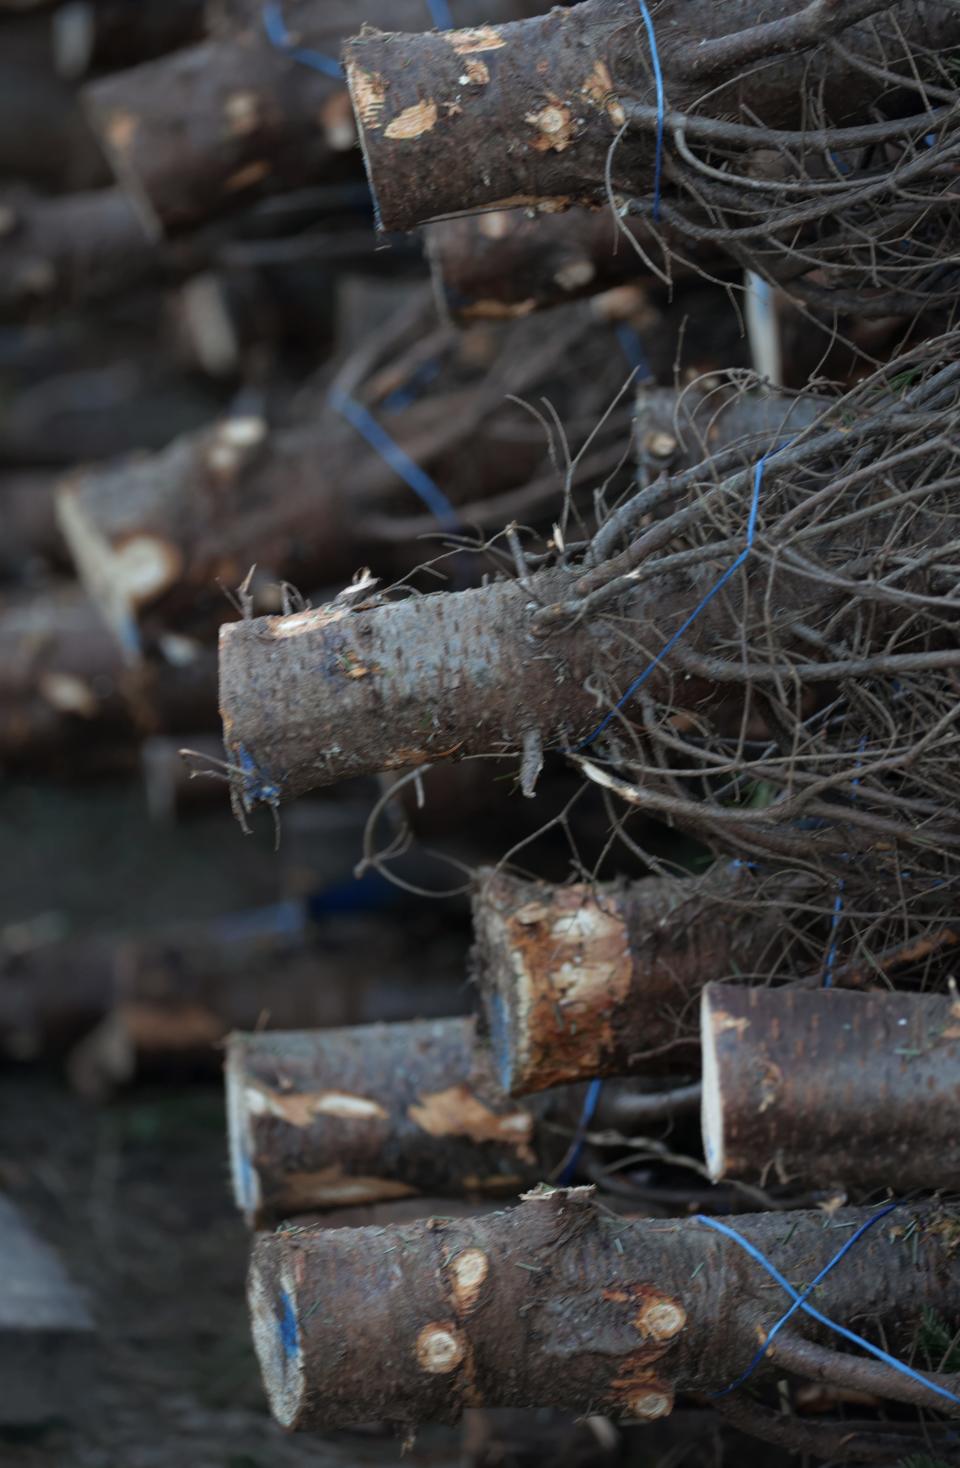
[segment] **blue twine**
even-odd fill
[[[837,935],[841,916],[843,911],[845,883],[844,878],[839,878],[831,922],[830,935],[830,944],[826,960],[822,987],[831,987],[833,982],[833,973],[838,947]]]
[[[586,1139],[586,1135],[595,1114],[603,1083],[601,1079],[592,1079],[588,1088],[574,1138],[563,1161],[556,1186],[568,1186],[573,1179]]]
[[[665,109],[663,77],[653,23],[645,0],[637,0],[646,30],[650,49],[656,87],[657,103],[657,120],[653,212],[653,220],[658,221],[660,217],[660,200]]]
[[[760,492],[765,464],[778,450],[772,450],[763,456],[755,467],[753,491],[747,525],[746,542],[744,549],[724,572],[695,608],[640,674],[631,682],[626,691],[589,736],[576,747],[575,753],[592,744],[605,730],[622,707],[646,681],[732,576],[748,558],[754,543]]]
[[[440,370],[440,358],[433,358],[421,364],[408,380],[389,393],[382,401],[382,409],[391,414],[401,411],[412,404],[420,394],[436,377]]]
[[[636,372],[638,377],[642,379],[652,377],[653,375],[641,338],[634,328],[624,321],[615,326],[615,335],[630,368]]]
[[[900,1205],[894,1201],[862,1224],[803,1292],[799,1294],[758,1248],[728,1225],[705,1215],[697,1215],[697,1221],[731,1239],[768,1273],[792,1299],[793,1304],[771,1329],[764,1344],[758,1351],[744,1373],[728,1386],[713,1395],[723,1396],[736,1389],[748,1379],[765,1355],[773,1338],[798,1308],[849,1342],[861,1348],[902,1375],[916,1382],[955,1405],[960,1405],[960,1397],[936,1383],[932,1382],[919,1372],[823,1314],[807,1303],[808,1297],[831,1269],[841,1261],[871,1227]]]
[[[281,0],[264,0],[262,15],[264,30],[271,43],[275,48],[284,52],[292,59],[325,75],[338,79],[343,77],[343,68],[335,58],[311,49],[298,46],[287,29],[282,11]],[[434,26],[439,29],[449,29],[453,27],[453,21],[447,0],[425,0]]]
[[[368,443],[407,484],[440,522],[450,525],[458,523],[457,513],[449,500],[430,476],[406,454],[364,406],[352,397],[339,390],[330,394],[330,402],[365,439]]]
[[[298,46],[286,28],[280,0],[265,0],[262,10],[262,19],[265,32],[272,45],[285,53],[292,59],[325,75],[340,79],[343,75],[342,67],[336,59],[318,51]]]

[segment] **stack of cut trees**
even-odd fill
[[[834,240],[872,226],[873,200],[898,197],[903,240],[918,241],[919,217],[899,181],[924,176],[924,205],[956,241],[955,112],[941,59],[960,45],[956,7],[814,0],[769,17],[748,4],[715,7],[591,0],[526,21],[415,35],[364,30],[343,55],[380,228],[424,224],[439,293],[458,320],[534,320],[540,310],[668,266],[772,287],[817,330],[825,315],[858,365],[842,391],[826,380],[796,396],[730,374],[634,401],[635,485],[584,507],[560,465],[551,534],[508,524],[505,567],[470,588],[365,595],[221,628],[220,700],[235,803],[242,816],[353,776],[473,757],[505,761],[524,796],[536,797],[543,768],[567,760],[607,801],[614,842],[632,811],[698,843],[681,861],[636,839],[649,876],[549,884],[502,864],[473,876],[475,1019],[232,1038],[226,1064],[231,1163],[236,1202],[253,1226],[349,1204],[420,1196],[521,1197],[509,1210],[342,1230],[295,1219],[256,1239],[248,1287],[254,1337],[273,1411],[287,1427],[448,1420],[479,1404],[657,1419],[682,1400],[712,1400],[731,1422],[777,1445],[833,1460],[897,1462],[919,1449],[954,1463],[953,1428],[912,1412],[953,1413],[960,1402],[952,1355],[923,1346],[933,1319],[952,1337],[960,1321],[959,1219],[947,1195],[960,1184],[954,1112],[960,1093],[960,1002],[954,985],[959,827],[944,793],[957,785],[956,441],[942,436],[960,401],[959,340],[941,263],[911,258],[899,286],[881,233],[875,270],[838,257]],[[817,1281],[817,1309],[770,1333],[791,1299],[772,1288],[766,1262],[797,1289]],[[760,1348],[756,1386],[787,1377],[774,1405],[730,1387]],[[799,1382],[824,1383],[833,1412],[815,1423],[798,1414]],[[893,359],[869,357],[891,339],[855,327],[897,316]],[[731,1240],[702,1216],[749,1205]],[[830,1322],[861,1331],[873,1356],[849,1353]],[[702,1145],[688,1135],[699,1107]]]

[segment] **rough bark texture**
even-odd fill
[[[488,752],[507,754],[519,749],[527,732],[538,730],[545,746],[569,747],[587,734],[604,713],[586,683],[601,659],[612,658],[613,676],[626,684],[637,657],[613,631],[599,625],[592,636],[567,631],[537,643],[528,629],[539,602],[566,601],[576,577],[554,571],[531,578],[529,591],[518,582],[503,582],[460,593],[438,593],[351,612],[333,605],[296,614],[223,625],[220,632],[220,698],[226,748],[242,774],[240,793],[248,808],[358,775]],[[662,592],[657,609],[664,619],[681,604]],[[639,641],[656,642],[656,630],[650,625],[636,629]]]
[[[313,184],[353,169],[356,135],[349,100],[341,80],[305,66],[269,42],[258,7],[250,24],[231,39],[212,40],[90,84],[84,94],[88,115],[121,183],[128,189],[148,227],[154,231],[187,228],[263,194]],[[360,20],[355,4],[325,0],[288,0],[283,10],[288,31],[300,47],[338,57],[343,42]],[[424,0],[378,0],[365,8],[363,17],[415,29],[431,23]],[[497,0],[492,18],[506,20],[533,9],[514,0]],[[471,0],[462,7],[475,20],[491,10],[489,0]]]
[[[744,1370],[763,1334],[786,1307],[786,1298],[744,1251],[694,1219],[627,1222],[595,1207],[587,1189],[534,1195],[512,1210],[466,1221],[437,1218],[392,1228],[335,1231],[286,1228],[257,1240],[247,1286],[255,1342],[273,1414],[286,1427],[315,1428],[379,1419],[415,1423],[456,1419],[468,1405],[548,1407],[653,1420],[669,1412],[677,1391],[718,1391]],[[954,1327],[960,1320],[960,1280],[950,1251],[957,1224],[937,1211],[904,1207],[894,1220],[877,1225],[817,1291],[818,1308],[836,1321],[869,1321],[868,1333],[882,1327],[888,1350],[910,1352],[924,1308],[933,1308]],[[736,1227],[797,1285],[814,1277],[867,1214],[845,1209],[825,1228],[822,1212],[739,1216]],[[916,1249],[902,1245],[897,1235],[915,1219]]]
[[[504,1196],[535,1184],[562,1157],[566,1141],[541,1126],[547,1106],[518,1106],[503,1094],[475,1046],[474,1022],[466,1018],[315,1032],[232,1035],[227,1048],[226,1077],[231,1169],[236,1202],[252,1225],[286,1214],[433,1192],[438,1195]],[[562,1096],[550,1099],[555,1113],[566,1104],[569,1120],[576,1120],[576,1103]]]
[[[858,1187],[889,1186],[902,1193],[915,1188],[952,1189],[960,1186],[960,1143],[956,1123],[960,1094],[960,1003],[954,998],[923,994],[754,989],[712,984],[703,994],[702,1013],[704,1150],[713,1178],[766,1174],[771,1168],[784,1181],[793,1178]]]
[[[708,981],[728,976],[765,976],[775,967],[781,919],[777,905],[750,910],[750,888],[756,885],[749,871],[722,868],[703,877],[682,879],[654,878],[608,885],[554,887],[489,870],[479,874],[472,903],[475,941],[473,971],[482,999],[493,1062],[503,1087],[517,1096],[563,1083],[628,1072],[645,1052],[672,1045],[661,1062],[673,1068],[697,1069],[695,1040],[686,1046],[674,1044],[691,1023],[690,1008]]]
[[[62,531],[86,586],[124,650],[133,657],[141,647],[140,622],[151,612],[165,626],[186,610],[197,616],[224,600],[218,584],[235,588],[256,561],[265,574],[280,574],[308,587],[339,574],[349,578],[351,563],[346,507],[333,492],[329,476],[328,421],[271,433],[261,417],[228,418],[213,427],[183,436],[158,454],[85,471],[64,482],[57,501]],[[382,478],[391,472],[378,460]]]
[[[624,122],[623,99],[654,105],[656,97],[645,30],[635,0],[587,0],[568,9],[555,8],[546,16],[512,24],[421,35],[363,33],[346,47],[345,64],[368,171],[384,230],[405,229],[442,215],[528,203],[552,213],[574,204],[603,204],[608,153]],[[836,124],[863,120],[885,84],[852,69],[828,47],[793,50],[756,67],[735,65],[704,82],[696,67],[704,43],[757,24],[757,0],[728,0],[722,5],[663,0],[651,7],[669,107],[678,111],[695,106],[699,115],[793,127],[802,122],[807,97],[815,96]],[[902,0],[883,17],[883,34],[897,33],[905,44],[939,49],[960,40],[960,16],[945,5]],[[654,132],[632,132],[622,139],[612,164],[612,188],[631,194],[650,194],[654,175]],[[844,32],[844,41],[873,62],[883,64],[883,40],[868,20]],[[807,1],[790,0],[789,14]]]
[[[451,316],[458,320],[518,318],[575,299],[632,283],[655,284],[656,278],[617,227],[609,212],[574,209],[556,215],[538,214],[521,208],[433,222],[423,229],[424,242],[437,290]],[[662,247],[645,221],[636,218],[624,221],[625,227],[658,262],[662,259]],[[711,268],[730,269],[729,262],[719,263],[715,249],[681,245],[681,251],[701,260]],[[673,261],[673,276],[678,279],[689,273],[680,261]]]

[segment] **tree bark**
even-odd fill
[[[116,173],[151,233],[187,228],[262,195],[312,184],[353,171],[356,134],[346,91],[340,78],[320,73],[273,46],[265,34],[259,5],[250,25],[231,38],[212,40],[94,82],[83,90],[88,117]],[[285,25],[298,46],[338,59],[342,42],[358,23],[357,9],[346,0],[286,0]],[[425,0],[380,0],[364,14],[413,29],[431,24]],[[519,0],[495,0],[493,19],[512,19],[530,9]],[[490,0],[467,0],[465,17],[479,20],[490,8]]]
[[[148,237],[127,195],[120,188],[106,188],[42,199],[22,190],[5,191],[0,197],[0,319],[13,320],[55,307],[80,305],[113,296],[176,271],[177,263],[188,269],[188,249],[183,246],[162,250]]]
[[[128,0],[68,0],[58,6],[51,21],[51,38],[54,66],[59,75],[75,81],[91,70],[101,68],[113,70],[147,61],[177,48],[202,39],[205,29],[206,0],[164,0],[160,5],[147,3],[131,5]]]
[[[954,998],[928,994],[863,993],[835,990],[754,989],[711,983],[702,999],[704,1153],[713,1178],[766,1175],[771,1167],[782,1182],[793,1178],[860,1188],[888,1185],[902,1193],[916,1188],[953,1189],[960,1185],[960,1147],[955,1122],[960,1093],[960,1003]]]
[[[510,209],[433,222],[423,229],[424,243],[438,295],[454,320],[517,318],[573,300],[631,284],[657,285],[657,278],[625,238],[608,212],[572,209],[562,214],[534,214],[524,209]],[[659,265],[663,259],[663,245],[646,221],[634,217],[624,221],[624,228]],[[668,230],[663,239],[712,270],[731,271],[730,262],[719,257],[716,249],[673,241]],[[681,279],[693,272],[676,259],[671,266],[673,278]]]
[[[473,895],[474,951],[472,972],[484,1007],[486,1033],[499,1081],[510,1094],[522,1095],[565,1083],[631,1072],[649,1051],[664,1051],[658,1065],[696,1071],[698,1060],[690,1010],[706,983],[725,976],[762,978],[777,970],[784,930],[781,904],[768,899],[757,915],[756,878],[747,870],[719,865],[704,876],[678,879],[656,877],[598,887],[579,884],[563,887],[526,881],[492,869],[480,872]]]
[[[219,584],[235,587],[255,562],[261,582],[286,580],[307,591],[344,582],[378,551],[377,572],[402,574],[418,565],[429,552],[413,537],[387,545],[376,529],[391,508],[418,503],[389,457],[366,445],[325,387],[293,426],[270,429],[260,416],[230,418],[182,437],[154,456],[92,468],[66,481],[57,501],[63,533],[85,584],[129,656],[135,657],[144,639],[183,621],[202,629],[224,605]],[[576,407],[592,429],[624,380],[622,360],[610,350],[610,330],[584,306],[571,306],[556,332],[543,320],[504,329],[478,326],[469,337],[429,329],[434,312],[424,296],[424,310],[414,318],[407,305],[373,338],[382,346],[392,330],[398,358],[372,369],[369,344],[345,356],[337,376],[355,379],[351,396],[417,466],[432,475],[454,507],[473,492],[522,487],[547,458],[543,433],[505,395],[548,391],[560,412]],[[429,356],[444,363],[441,387],[419,393],[408,386]],[[567,353],[576,349],[593,370],[588,388],[574,397]],[[272,610],[280,604],[279,592],[258,608]]]
[[[84,583],[128,657],[135,660],[142,646],[140,623],[153,613],[154,628],[172,625],[187,611],[199,622],[224,598],[219,586],[234,587],[241,582],[255,561],[268,576],[271,570],[307,586],[350,575],[352,538],[347,510],[328,479],[331,418],[293,429],[271,432],[261,417],[226,418],[212,427],[182,436],[160,453],[87,470],[64,481],[57,498],[61,529]],[[391,471],[378,460],[380,476],[389,480]]]
[[[635,0],[586,0],[567,9],[508,25],[420,35],[365,33],[348,43],[344,61],[368,173],[384,231],[404,229],[444,215],[523,204],[552,213],[576,204],[605,204],[608,156],[626,118],[624,101],[656,104],[648,41]],[[883,94],[885,83],[850,65],[828,47],[809,42],[778,54],[772,34],[765,66],[740,66],[735,47],[726,69],[719,63],[705,85],[703,58],[716,56],[719,41],[757,24],[757,0],[729,0],[723,5],[664,0],[652,9],[668,107],[675,111],[696,110],[699,117],[749,120],[773,127],[799,127],[812,97],[836,125],[866,120],[871,105]],[[960,40],[960,17],[944,5],[903,0],[888,7],[899,45],[937,51]],[[648,195],[654,189],[655,133],[627,131],[610,163],[613,192]],[[882,67],[886,29],[867,20],[844,30],[844,43]],[[825,12],[817,40],[844,28],[843,10]],[[781,29],[789,19],[777,12]]]
[[[0,614],[0,761],[14,768],[48,760],[54,750],[60,752],[62,773],[72,766],[115,761],[118,746],[128,759],[132,738],[149,730],[187,730],[211,726],[215,719],[215,677],[208,653],[184,641],[180,665],[164,662],[144,663],[136,670],[125,669],[116,644],[88,599],[79,589],[68,585],[13,600]]]
[[[236,1034],[227,1042],[226,1081],[231,1171],[235,1200],[252,1227],[286,1214],[430,1193],[440,1196],[503,1196],[535,1184],[563,1156],[566,1140],[543,1125],[549,1110],[555,1118],[576,1121],[578,1095],[560,1094],[543,1103],[517,1105],[501,1092],[476,1045],[472,1019],[445,1019],[316,1032]]]
[[[471,1405],[563,1408],[653,1420],[669,1413],[678,1392],[716,1392],[734,1380],[789,1302],[751,1258],[697,1220],[621,1220],[596,1207],[586,1188],[529,1196],[516,1208],[469,1221],[433,1219],[381,1230],[321,1230],[287,1227],[255,1243],[247,1288],[254,1338],[272,1411],[281,1425],[298,1430],[377,1420],[414,1423],[454,1420]],[[934,1310],[955,1328],[960,1316],[960,1283],[950,1250],[956,1225],[942,1210],[903,1206],[896,1219],[873,1228],[817,1291],[817,1309],[838,1322],[867,1321],[892,1353],[911,1353],[924,1310]],[[843,1209],[826,1228],[822,1212],[738,1216],[737,1229],[799,1287],[823,1268],[866,1213]],[[905,1225],[914,1228],[915,1250],[898,1243]],[[802,1329],[822,1341],[822,1330],[801,1316]]]
[[[119,933],[34,942],[0,949],[0,1054],[16,1060],[47,1060],[69,1054],[70,1078],[84,1094],[101,1095],[146,1073],[185,1069],[211,1075],[222,1067],[221,1041],[233,1029],[310,1029],[449,1015],[464,1009],[465,988],[450,976],[460,959],[460,943],[447,938],[425,939],[363,916],[330,915],[315,929],[308,918],[307,902],[289,902],[136,936]],[[354,955],[362,944],[365,957],[362,972]]]

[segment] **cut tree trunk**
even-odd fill
[[[658,279],[631,243],[632,236],[663,270],[663,244],[647,222],[633,217],[623,222],[623,233],[608,211],[572,209],[562,214],[534,214],[525,209],[498,210],[428,224],[423,231],[425,248],[438,294],[455,320],[517,318],[582,297],[633,284],[655,285]],[[664,237],[673,255],[687,255],[712,271],[732,269],[715,249],[680,242],[666,233]],[[671,266],[672,277],[681,279],[693,272],[674,257]]]
[[[145,1074],[181,1071],[212,1074],[222,1067],[221,1041],[232,1029],[339,1027],[388,1019],[447,1016],[464,1010],[465,987],[453,977],[463,964],[460,939],[403,932],[368,917],[333,912],[314,928],[305,901],[288,902],[139,936],[117,934],[30,942],[29,932],[0,950],[0,1055],[22,1061],[58,1058],[67,1053],[70,1079],[86,1095],[102,1095]],[[328,837],[338,829],[335,808],[326,827]]]
[[[205,31],[206,0],[164,0],[160,3],[131,4],[129,0],[68,0],[58,6],[51,20],[51,38],[54,66],[59,75],[75,81],[91,70],[103,68],[113,70],[143,62],[190,43],[201,40]]]
[[[346,46],[345,63],[368,173],[384,231],[405,229],[444,215],[526,204],[552,213],[575,204],[600,205],[607,202],[608,160],[613,191],[632,195],[652,193],[655,162],[655,132],[630,130],[608,158],[625,120],[624,101],[656,104],[648,41],[636,0],[586,0],[580,4],[509,25],[418,35],[363,33]],[[861,15],[887,10],[882,27],[867,19],[850,27],[843,9],[828,5],[815,39],[772,55],[765,66],[742,66],[735,51],[726,67],[721,60],[727,38],[758,23],[757,0],[730,0],[719,6],[703,0],[663,0],[653,11],[666,99],[672,111],[790,128],[802,125],[811,97],[837,125],[865,121],[888,85],[816,41],[843,29],[845,44],[876,66],[884,65],[886,33],[896,33],[898,46],[940,50],[960,41],[960,15],[945,5],[907,0],[858,6]]]
[[[225,598],[221,587],[236,588],[256,561],[268,576],[271,568],[305,586],[349,575],[351,538],[346,507],[333,492],[329,479],[329,421],[271,433],[262,417],[228,417],[211,428],[187,434],[158,454],[82,471],[64,482],[57,499],[60,525],[83,581],[125,653],[135,661],[142,646],[140,622],[151,611],[165,627],[186,610],[199,619]],[[392,472],[377,459],[383,477]]]
[[[183,245],[162,250],[148,237],[127,195],[120,188],[108,188],[44,198],[19,189],[0,194],[0,318],[9,320],[60,306],[75,306],[113,296],[189,266],[189,248]]]
[[[561,623],[546,638],[534,635],[534,619],[541,609],[569,605],[581,572],[553,570],[458,593],[438,593],[349,610],[334,604],[284,617],[270,617],[223,625],[220,632],[220,700],[226,747],[239,772],[236,788],[247,810],[354,776],[480,754],[511,755],[523,748],[572,750],[597,727],[609,706],[594,691],[599,668],[605,670],[611,688],[622,691],[709,588],[716,574],[707,563],[686,577],[663,572],[655,595],[641,590],[624,596],[616,611],[633,623],[628,641],[614,622],[599,618],[586,629]],[[691,630],[685,647],[699,653],[738,634],[717,601]],[[702,706],[712,691],[718,720],[735,707],[702,678],[678,678],[671,693],[678,707]],[[782,572],[777,613],[787,621],[790,607],[810,607],[809,584]],[[668,668],[658,667],[647,685],[653,698],[664,694],[671,680]]]
[[[782,1182],[795,1179],[862,1188],[886,1185],[901,1193],[917,1188],[954,1189],[960,1186],[960,1138],[955,1124],[960,1097],[960,1003],[956,998],[929,994],[860,993],[832,990],[754,989],[711,983],[702,999],[703,1127],[705,1156],[713,1178],[775,1174]]]
[[[554,887],[490,869],[479,873],[473,897],[474,948],[473,975],[482,999],[493,1061],[502,1086],[515,1096],[570,1082],[627,1073],[641,1064],[697,1071],[698,1059],[690,1011],[707,982],[727,976],[764,978],[777,971],[784,926],[781,904],[767,897],[758,914],[755,877],[745,868],[720,864],[704,876],[678,879],[654,877],[631,883]],[[794,893],[802,892],[802,881],[793,878]],[[661,1051],[652,1063],[646,1054]]]
[[[429,1220],[377,1230],[283,1229],[256,1242],[247,1286],[255,1343],[273,1414],[286,1427],[305,1429],[379,1420],[409,1423],[456,1420],[467,1406],[548,1407],[653,1420],[669,1413],[677,1392],[717,1392],[737,1377],[789,1301],[745,1252],[697,1220],[624,1221],[595,1206],[587,1188],[530,1195],[517,1208],[468,1221]],[[875,1227],[817,1289],[817,1308],[835,1321],[867,1321],[890,1352],[910,1354],[925,1311],[935,1310],[953,1331],[960,1322],[960,1278],[951,1255],[957,1223],[943,1210],[904,1206],[896,1217]],[[738,1216],[737,1230],[797,1286],[812,1279],[868,1214],[844,1209],[826,1226],[822,1212]],[[823,1330],[802,1316],[797,1327],[822,1342]],[[905,1226],[915,1233],[916,1248],[899,1243]],[[926,1404],[943,1406],[942,1400],[925,1391]]]
[[[142,663],[136,670],[125,668],[115,641],[80,588],[64,585],[13,600],[0,612],[0,762],[23,767],[49,759],[54,749],[62,756],[61,772],[76,763],[130,761],[133,738],[155,730],[189,730],[212,726],[215,721],[215,675],[210,654],[183,638],[177,648],[179,663]]]
[[[135,658],[145,635],[185,622],[204,631],[224,604],[220,586],[236,587],[255,562],[261,582],[286,580],[305,590],[345,582],[379,548],[378,573],[403,573],[416,567],[430,552],[415,535],[388,545],[376,522],[390,522],[389,510],[418,503],[390,457],[366,445],[325,387],[322,394],[298,410],[298,424],[271,430],[261,416],[232,417],[176,440],[156,456],[95,467],[67,480],[59,496],[59,520],[81,576],[128,655]],[[549,463],[542,431],[505,395],[549,392],[559,411],[568,409],[592,430],[625,379],[624,363],[611,348],[611,329],[586,306],[571,306],[554,331],[544,320],[503,328],[480,326],[463,336],[433,327],[433,304],[420,295],[423,311],[411,311],[409,300],[366,344],[345,357],[338,377],[353,377],[350,399],[368,412],[409,459],[431,476],[454,507],[473,494],[527,488],[527,479]],[[442,385],[416,389],[417,371],[443,362]],[[572,351],[593,369],[586,394],[569,368]],[[539,504],[551,508],[558,480],[553,465]],[[380,366],[376,358],[392,340],[399,355]],[[281,603],[277,592],[257,609],[272,610]],[[622,417],[605,425],[622,433]]]
[[[499,1196],[513,1194],[545,1177],[563,1155],[566,1140],[543,1125],[549,1104],[517,1105],[502,1093],[476,1046],[472,1019],[449,1019],[318,1032],[235,1034],[227,1044],[226,1080],[231,1172],[236,1203],[252,1226],[286,1214],[428,1193],[446,1196]],[[562,1093],[548,1101],[555,1119],[576,1120],[578,1100]]]
[[[354,171],[356,134],[347,91],[339,77],[316,70],[271,44],[264,30],[261,6],[256,6],[248,25],[231,38],[211,40],[95,82],[83,89],[88,115],[120,182],[128,189],[148,229],[153,233],[188,228],[264,194],[318,183]],[[377,0],[360,14],[348,0],[286,0],[283,12],[287,29],[297,46],[338,60],[342,43],[362,18],[400,24],[414,31],[432,23],[426,0]],[[466,0],[459,6],[465,20],[509,20],[539,8],[514,0]]]

